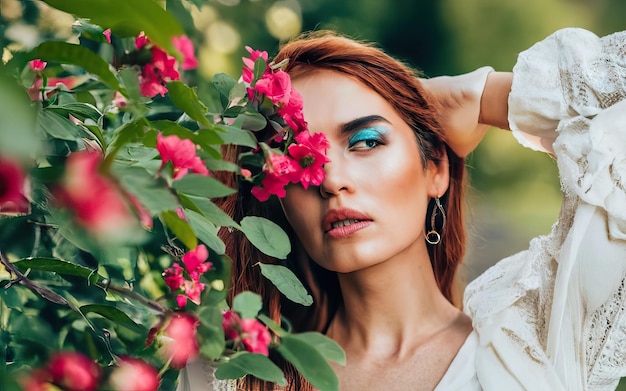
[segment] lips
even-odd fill
[[[325,233],[332,237],[342,237],[349,236],[355,232],[369,226],[372,220],[369,216],[355,210],[347,208],[342,208],[340,209],[332,209],[326,214],[323,223],[323,228]]]

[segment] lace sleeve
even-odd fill
[[[586,30],[570,28],[558,31],[519,55],[518,60],[513,70],[514,76],[512,90],[509,100],[509,122],[514,135],[524,145],[533,149],[552,152],[551,145],[556,138],[555,131],[561,121],[581,116],[587,118],[592,118],[604,109],[626,98],[626,32],[620,32],[601,38]]]

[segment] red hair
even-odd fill
[[[290,60],[285,69],[293,79],[321,70],[337,72],[361,82],[390,102],[402,118],[414,131],[424,165],[429,161],[438,163],[446,157],[449,165],[450,181],[446,194],[441,198],[446,214],[446,225],[437,228],[441,235],[441,242],[436,245],[428,245],[428,249],[435,277],[442,294],[451,302],[456,302],[455,279],[457,269],[464,256],[466,237],[463,210],[465,166],[464,159],[456,155],[445,143],[445,138],[438,121],[436,107],[428,99],[415,71],[401,62],[394,59],[375,47],[327,32],[318,32],[303,36],[283,46],[274,60],[277,64],[286,59]],[[221,207],[237,220],[251,214],[267,217],[281,225],[290,236],[294,245],[287,263],[304,282],[315,299],[314,305],[306,309],[281,299],[280,293],[260,275],[259,268],[251,266],[258,262],[278,263],[277,261],[259,252],[239,232],[221,233],[229,255],[233,260],[231,297],[244,290],[250,290],[263,295],[269,316],[279,322],[281,314],[290,321],[294,331],[325,331],[341,300],[336,274],[319,267],[305,254],[291,229],[287,223],[277,202],[258,203],[250,194],[249,189],[241,189],[237,193],[223,200]],[[289,364],[281,363],[286,372],[290,390],[313,389]],[[273,389],[272,385],[251,377],[243,380],[245,389]],[[235,160],[238,151],[236,148],[228,147],[224,157]],[[227,185],[238,186],[236,178],[231,175],[226,181]],[[426,231],[431,229],[429,216]],[[436,207],[432,201],[428,208]]]

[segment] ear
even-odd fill
[[[443,149],[440,155],[439,161],[427,161],[427,179],[428,195],[431,197],[441,197],[448,189],[450,177],[449,170],[449,164],[447,154],[445,149]]]

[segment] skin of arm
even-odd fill
[[[480,104],[479,123],[504,129],[509,129],[508,116],[508,97],[511,89],[513,74],[510,72],[491,72],[487,77],[486,83],[482,95]]]

